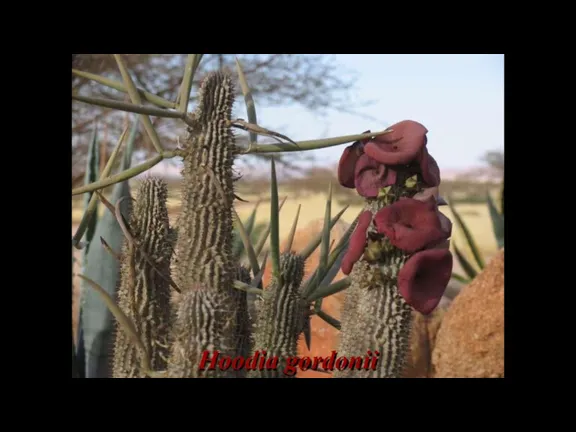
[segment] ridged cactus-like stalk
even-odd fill
[[[146,353],[139,352],[139,348],[135,346],[122,329],[117,329],[115,335],[113,365],[113,378],[141,378],[145,377],[141,369],[143,355],[148,355],[151,371],[165,371],[168,354],[168,336],[170,328],[170,264],[173,247],[172,231],[169,225],[168,213],[166,205],[167,195],[167,187],[164,181],[156,178],[147,178],[141,182],[129,223],[132,239],[125,239],[122,254],[121,279],[117,295],[117,303],[127,317],[131,319],[135,329],[143,343]]]
[[[289,252],[281,255],[280,260],[281,283],[275,277],[263,294],[263,300],[257,303],[258,317],[254,337],[254,344],[253,353],[259,352],[261,356],[269,358],[277,356],[278,360],[278,366],[272,370],[257,368],[249,372],[248,376],[256,378],[292,378],[296,375],[285,374],[286,364],[286,359],[297,355],[298,338],[303,329],[306,306],[300,289],[304,273],[304,260],[299,255]]]
[[[241,357],[245,358],[250,355],[252,347],[252,325],[249,312],[247,293],[241,290],[235,290],[231,293],[234,299],[234,314],[236,319],[235,328],[235,334],[234,338],[236,342],[235,357]],[[244,266],[240,265],[237,271],[236,280],[248,285],[252,282],[249,269]],[[246,370],[242,368],[237,371],[238,378],[246,376]]]
[[[391,378],[400,376],[405,365],[410,339],[412,310],[399,293],[396,279],[405,258],[399,253],[394,256],[390,256],[381,264],[388,273],[389,278],[379,277],[380,265],[358,262],[350,275],[351,283],[347,291],[347,298],[342,311],[342,330],[338,354],[347,358],[367,356],[369,350],[378,359],[376,370],[348,368],[334,372],[334,378]]]
[[[359,194],[366,198],[366,206],[351,240],[349,250],[343,264],[343,271],[350,274],[351,282],[343,310],[339,355],[349,358],[370,355],[379,356],[374,368],[349,368],[335,371],[334,378],[401,378],[406,365],[411,331],[412,307],[425,315],[430,313],[440,300],[451,275],[452,258],[446,244],[451,231],[451,223],[437,210],[438,200],[437,191],[440,180],[440,171],[434,159],[427,152],[426,128],[417,122],[404,121],[390,127],[394,132],[386,136],[355,143],[346,149],[340,160],[339,181],[343,186],[356,189]]]
[[[175,282],[184,291],[195,284],[216,291],[228,290],[234,278],[236,269],[231,256],[232,247],[233,219],[232,213],[234,196],[233,181],[234,177],[233,166],[236,149],[233,134],[229,123],[234,100],[234,89],[230,77],[223,73],[217,72],[210,75],[204,80],[199,93],[198,107],[192,115],[193,125],[188,128],[189,137],[182,152],[184,166],[181,199],[182,212],[178,221],[178,231],[177,252],[175,258]]]
[[[182,291],[173,334],[173,344],[168,373],[172,377],[235,377],[234,370],[222,371],[218,368],[211,370],[199,370],[202,358],[206,353],[234,357],[236,351],[234,338],[237,330],[236,300],[233,285],[236,275],[237,267],[232,256],[233,226],[233,162],[237,151],[230,125],[231,115],[234,99],[234,88],[229,76],[219,71],[207,76],[200,87],[197,110],[192,114],[191,125],[188,130],[189,135],[182,152],[184,164],[182,190],[182,211],[178,223],[178,236],[175,260],[175,281]]]
[[[219,356],[234,357],[235,347],[233,337],[235,333],[235,314],[234,303],[231,299],[230,295],[200,288],[192,287],[182,293],[179,303],[175,325],[173,332],[172,351],[168,367],[168,377],[173,378],[234,378],[237,374],[232,368],[223,371],[217,366],[212,370],[210,364],[217,350]],[[205,368],[200,369],[203,359],[207,354]]]

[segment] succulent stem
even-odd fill
[[[167,341],[169,332],[170,308],[170,263],[172,252],[172,241],[166,205],[167,187],[163,181],[150,177],[141,183],[137,199],[131,217],[130,229],[134,239],[126,239],[122,256],[121,281],[118,293],[118,305],[131,320],[144,345],[150,360],[151,370],[157,371],[166,369]],[[141,378],[145,376],[140,370],[140,358],[143,354],[138,355],[138,349],[131,342],[123,331],[117,331],[114,349],[113,377],[121,378]]]
[[[301,296],[300,287],[304,272],[304,260],[298,255],[291,253],[283,253],[280,258],[280,272],[282,276],[283,283],[279,284],[277,279],[273,278],[269,288],[263,292],[263,299],[258,304],[258,319],[256,327],[253,348],[253,352],[266,352],[268,357],[278,357],[278,367],[272,370],[254,370],[249,373],[248,377],[263,378],[291,378],[295,376],[284,374],[287,358],[296,356],[299,335],[303,331],[305,311],[305,302]]]
[[[237,150],[229,124],[234,98],[234,90],[230,77],[220,71],[208,75],[201,85],[196,111],[190,116],[193,120],[188,130],[189,137],[186,141],[183,156],[182,212],[179,219],[175,261],[175,279],[182,292],[173,334],[174,341],[168,367],[169,377],[234,377],[238,374],[232,369],[201,369],[203,358],[230,358],[236,355],[235,338],[244,319],[238,313],[238,302],[245,298],[245,294],[234,289],[233,284],[238,270],[233,258],[233,163]]]
[[[363,260],[356,262],[349,277],[351,282],[342,312],[339,354],[348,358],[366,355],[368,350],[379,355],[379,359],[374,370],[348,368],[334,373],[334,378],[400,378],[407,361],[411,329],[412,309],[399,293],[397,278],[400,270],[409,256],[399,249],[388,244],[387,250],[377,254],[378,258],[373,262],[366,261],[367,251]],[[395,185],[384,188],[378,198],[367,200],[366,209],[371,211],[374,215],[382,208],[398,200],[403,196],[412,196],[420,189],[412,184],[408,173],[400,171]],[[368,231],[375,230],[372,225]]]

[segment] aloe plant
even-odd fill
[[[484,269],[485,263],[475,239],[465,221],[452,203],[450,199],[448,204],[454,216],[454,220],[461,230],[474,259],[475,265],[471,263],[458,245],[454,242],[454,249],[456,257],[466,275],[462,275],[457,273],[453,273],[452,277],[462,283],[467,284],[473,280],[477,275],[479,270]],[[504,186],[502,186],[501,199],[501,211],[498,210],[489,192],[486,199],[492,226],[492,231],[499,249],[504,247],[504,229],[503,196]]]
[[[293,355],[298,337],[303,333],[310,344],[310,316],[315,315],[338,329],[341,324],[322,310],[322,299],[347,288],[350,282],[347,278],[332,285],[357,220],[330,254],[330,231],[346,209],[331,217],[332,185],[329,190],[323,231],[298,255],[289,250],[280,251],[278,213],[281,209],[273,157],[270,162],[272,170],[270,223],[257,237],[254,233],[255,212],[243,223],[235,211],[232,165],[235,159],[247,154],[313,150],[379,136],[392,131],[371,132],[321,140],[295,142],[283,135],[258,125],[253,97],[241,67],[237,61],[238,76],[247,107],[248,121],[232,119],[233,85],[229,76],[221,72],[209,74],[202,83],[195,112],[187,113],[192,80],[203,55],[191,54],[188,59],[177,103],[168,101],[137,88],[120,55],[114,55],[123,79],[122,83],[78,71],[72,72],[130,95],[131,103],[72,95],[76,100],[137,114],[157,153],[142,164],[129,167],[135,129],[131,135],[119,172],[110,176],[111,167],[123,142],[125,131],[99,179],[74,189],[72,196],[94,192],[73,243],[77,248],[90,219],[96,213],[97,199],[109,208],[97,224],[94,236],[103,242],[90,248],[83,273],[82,327],[86,351],[86,376],[175,377],[239,377],[247,375],[239,371],[199,368],[206,357],[243,355],[266,349],[281,355]],[[183,158],[182,212],[175,228],[162,223],[165,205],[165,194],[139,194],[133,213],[127,180],[144,172],[163,160],[174,157]],[[184,147],[171,152],[164,149],[150,120],[150,115],[181,119],[188,127]],[[176,231],[173,270],[159,265],[169,259],[160,253],[160,245],[148,250],[141,245],[150,244],[147,236],[167,235]],[[317,247],[321,248],[319,265],[307,280],[301,280],[306,260]],[[242,128],[250,133],[250,146],[246,149],[236,147],[231,128]],[[166,301],[156,301],[160,292],[165,300],[168,285],[181,294],[173,311]],[[268,255],[272,266],[272,280],[269,287],[262,287],[262,272]],[[257,144],[257,134],[273,137],[280,144]],[[116,184],[110,202],[98,191]],[[271,248],[262,260],[261,253],[269,235]],[[111,352],[115,354],[113,373],[108,368]],[[159,224],[153,229],[145,230],[156,217]],[[114,343],[113,317],[119,324]],[[293,239],[297,217],[290,232]],[[278,371],[270,375],[286,377]]]
[[[100,297],[83,282],[81,288],[79,327],[78,333],[81,339],[79,346],[84,352],[85,375],[89,378],[98,377],[104,377],[109,375],[110,357],[110,346],[113,335],[113,318]],[[106,246],[93,245],[84,256],[82,274],[96,282],[112,296],[115,296],[120,266],[118,259],[111,251],[118,251],[121,246],[122,231],[115,217],[106,212],[96,225],[92,239]],[[78,239],[82,238],[82,230],[90,225],[90,219],[94,220],[97,216],[97,194],[93,194],[74,237]],[[139,123],[135,122],[132,129],[120,166],[121,171],[129,168],[131,161],[133,145]],[[119,155],[127,130],[125,130],[102,172],[101,179],[107,177]],[[131,198],[129,183],[125,181],[115,185],[112,194],[112,201],[116,202],[125,197]],[[129,200],[124,200],[121,205],[121,211],[127,218],[131,204]]]

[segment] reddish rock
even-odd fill
[[[495,378],[504,377],[504,250],[502,249],[488,264],[485,268],[469,285],[465,286],[455,299],[446,313],[439,329],[432,357],[432,376],[436,378],[463,377],[484,378],[488,377]]]

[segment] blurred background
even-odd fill
[[[287,136],[295,141],[318,139],[382,130],[397,122],[408,119],[420,122],[428,129],[428,149],[440,166],[442,179],[440,194],[451,201],[468,226],[486,263],[499,251],[485,195],[490,194],[497,206],[501,205],[504,165],[504,54],[401,55],[349,54],[330,55],[290,54],[238,54],[254,97],[259,125]],[[347,205],[348,209],[333,233],[336,243],[361,209],[363,201],[353,191],[339,186],[336,176],[337,164],[346,144],[316,151],[275,154],[280,185],[279,197],[288,197],[281,211],[280,239],[286,238],[300,204],[299,224],[301,239],[294,242],[303,245],[321,229],[329,182],[333,185],[333,215]],[[137,116],[73,100],[72,131],[72,183],[75,188],[84,183],[86,155],[96,119],[101,151],[100,157],[101,171],[125,127],[132,124]],[[187,54],[122,54],[137,86],[166,99],[175,101],[180,87]],[[254,234],[256,238],[264,223],[269,220],[270,169],[269,154],[240,156],[235,167],[241,178],[237,183],[237,194],[249,203],[236,201],[237,212],[245,220],[258,202]],[[133,192],[143,176],[154,175],[163,177],[169,185],[169,210],[173,222],[179,214],[180,162],[176,158],[164,161],[142,175],[130,180]],[[75,54],[72,68],[122,81],[116,62],[111,54]],[[235,55],[205,54],[195,75],[189,112],[195,108],[194,97],[199,84],[208,72],[219,69],[228,70],[236,81]],[[73,74],[72,91],[80,95],[130,101],[127,95]],[[181,121],[151,117],[165,149],[175,149],[184,133]],[[132,163],[136,164],[156,153],[140,122]],[[470,261],[474,262],[471,251],[458,224],[454,223],[452,240]],[[83,195],[73,196],[72,233],[76,231],[83,213]],[[246,107],[238,84],[238,92],[233,117],[247,119]],[[247,146],[248,133],[235,131],[238,145]],[[454,259],[454,273],[464,274],[459,260]],[[454,216],[447,205],[440,209],[454,222]],[[270,138],[259,136],[258,143],[275,143]],[[337,317],[341,301],[330,312]],[[335,343],[329,337],[324,348],[328,349]],[[458,289],[458,281],[454,280],[452,284]],[[106,209],[99,205],[100,214]]]
[[[486,203],[486,192],[493,193],[498,205],[504,166],[503,137],[504,111],[504,55],[391,55],[345,54],[335,55],[251,54],[237,56],[243,66],[254,95],[259,124],[298,141],[361,133],[366,130],[381,130],[398,121],[412,119],[423,123],[429,130],[428,149],[440,165],[442,177],[441,192],[443,196],[451,196],[475,237],[482,252],[488,259],[497,249]],[[356,216],[362,203],[353,191],[340,187],[335,176],[338,161],[345,145],[316,151],[275,154],[280,163],[278,174],[281,184],[280,195],[289,197],[282,211],[281,235],[289,231],[298,204],[302,204],[299,226],[323,217],[325,196],[329,182],[334,182],[335,212],[347,204],[352,206],[342,217],[349,223]],[[99,139],[104,144],[100,160],[102,168],[127,122],[133,123],[133,115],[74,101],[72,121],[73,141],[73,186],[77,187],[84,181],[85,159],[94,121],[98,121]],[[123,56],[138,86],[169,100],[176,100],[187,55],[128,54]],[[268,155],[250,155],[239,158],[236,167],[242,177],[238,184],[239,195],[251,204],[238,203],[238,211],[247,215],[257,200],[262,199],[257,218],[260,223],[270,218],[265,204],[268,196],[270,167]],[[72,67],[122,81],[116,63],[111,54],[77,54]],[[162,162],[144,175],[154,174],[165,178],[171,189],[170,207],[174,217],[179,212],[178,191],[181,166],[176,158]],[[235,78],[234,55],[206,54],[197,73],[192,94],[208,71],[227,68]],[[83,78],[72,77],[73,92],[83,95],[128,100],[126,95]],[[151,117],[165,148],[175,148],[184,131],[178,120]],[[133,165],[150,156],[154,151],[145,130],[141,127],[136,139]],[[78,223],[82,214],[82,196],[74,196],[73,225]],[[239,91],[234,117],[247,118],[244,101]],[[247,144],[247,134],[236,133],[239,145]],[[259,143],[274,142],[260,135]],[[455,226],[454,238],[457,242],[460,234]],[[445,215],[452,217],[448,208],[444,206]],[[193,97],[189,109],[194,109]]]

